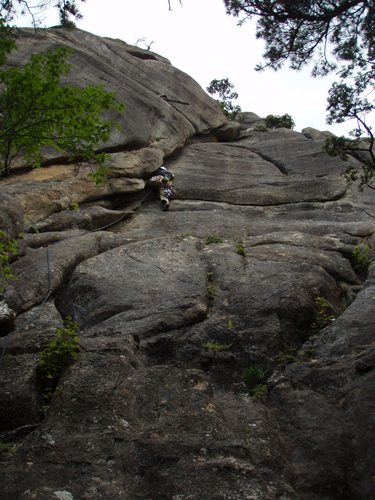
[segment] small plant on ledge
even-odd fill
[[[238,255],[245,256],[245,247],[242,241],[238,241],[240,242],[236,242],[235,249],[236,247],[236,252]]]
[[[295,350],[290,348],[289,352],[284,352],[280,351],[275,357],[274,359],[275,363],[279,364],[280,365],[284,365],[292,363],[296,361]]]
[[[243,375],[243,379],[248,389],[251,396],[256,398],[259,397],[264,396],[268,393],[268,388],[266,383],[267,377],[267,372],[260,367],[254,364],[247,367],[244,371]]]
[[[336,319],[333,308],[329,301],[325,298],[321,296],[317,296],[315,300],[315,318],[312,324],[312,330],[320,330],[327,326],[328,324]]]
[[[206,238],[205,243],[206,245],[215,244],[223,243],[223,239],[219,236],[215,235],[211,235]]]
[[[79,337],[78,336],[78,328],[69,315],[63,324],[65,325],[57,330],[55,340],[51,341],[45,349],[40,354],[38,363],[36,369],[37,378],[42,389],[42,393],[45,405],[48,406],[53,394],[56,390],[59,379],[64,369],[74,361],[78,354]]]
[[[233,344],[225,344],[217,342],[211,341],[209,341],[203,344],[203,346],[204,348],[215,352],[220,351],[226,351],[230,349],[232,345]]]
[[[358,271],[362,272],[366,272],[372,260],[370,256],[370,246],[363,242],[358,245],[354,247],[351,257],[353,268]]]

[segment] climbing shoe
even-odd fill
[[[169,203],[165,200],[162,200],[161,202],[162,210],[164,211],[168,211],[169,207]]]

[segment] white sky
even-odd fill
[[[182,0],[183,8],[177,0],[171,0],[173,11],[168,11],[168,0],[88,0],[84,3],[77,2],[84,18],[76,23],[79,28],[98,35],[121,39],[130,44],[135,45],[139,39],[145,38],[148,43],[153,42],[151,50],[169,59],[174,66],[187,73],[205,89],[213,79],[229,78],[239,96],[235,103],[241,106],[242,110],[254,112],[260,116],[290,114],[295,122],[297,131],[309,126],[322,130],[330,130],[337,135],[346,135],[355,126],[354,122],[330,126],[325,123],[326,100],[331,79],[313,79],[307,69],[301,72],[292,71],[286,68],[277,72],[270,70],[261,73],[253,71],[255,66],[260,61],[263,50],[263,43],[255,38],[254,23],[246,23],[241,27],[237,26],[237,19],[226,15],[223,0]],[[57,13],[50,9],[45,22],[47,26],[58,23]],[[145,48],[145,43],[139,42],[138,45]],[[375,116],[371,124],[375,126]]]

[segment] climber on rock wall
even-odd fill
[[[152,177],[149,179],[148,184],[150,186],[158,189],[159,195],[160,200],[163,211],[167,211],[169,209],[170,201],[175,194],[175,190],[173,184],[174,174],[168,170],[163,165],[153,172]]]

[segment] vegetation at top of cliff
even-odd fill
[[[214,96],[218,97],[218,102],[224,114],[228,118],[233,119],[241,110],[240,106],[233,104],[232,100],[236,100],[238,96],[237,92],[233,92],[234,85],[230,82],[228,78],[219,80],[215,79],[211,81],[210,85],[206,89],[208,93]]]
[[[81,19],[82,17],[75,0],[59,0],[53,3],[57,8],[59,12],[60,22],[62,26],[74,26],[74,22],[71,20],[71,16],[76,19]],[[81,2],[85,2],[85,0],[81,0]]]
[[[295,123],[291,116],[289,114],[286,114],[282,115],[268,115],[265,120],[265,123],[266,127],[271,128],[284,128],[293,129],[295,125]]]
[[[346,152],[355,156],[364,164],[361,183],[375,189],[370,183],[375,173],[374,138],[372,128],[367,122],[369,113],[375,110],[374,92],[375,82],[375,2],[366,0],[336,0],[332,1],[320,0],[311,1],[277,0],[224,0],[227,13],[240,18],[239,25],[255,16],[257,20],[256,37],[265,41],[264,63],[258,65],[256,69],[261,70],[268,68],[278,70],[288,61],[292,69],[299,70],[309,63],[313,63],[312,75],[315,77],[335,73],[338,78],[329,91],[327,111],[327,120],[328,124],[339,123],[352,119],[356,120],[356,126],[351,133],[354,142],[344,144]],[[343,141],[328,149],[333,154],[340,154]]]
[[[369,138],[364,139],[359,136],[353,139],[342,136],[339,137],[333,136],[326,138],[324,148],[325,152],[332,156],[338,156],[345,161],[351,156],[357,159],[362,164],[361,173],[358,168],[352,167],[348,169],[344,176],[348,184],[359,180],[359,188],[361,191],[367,186],[374,190],[374,186],[370,184],[374,173],[375,159],[374,148],[375,144],[373,135],[370,130]]]

